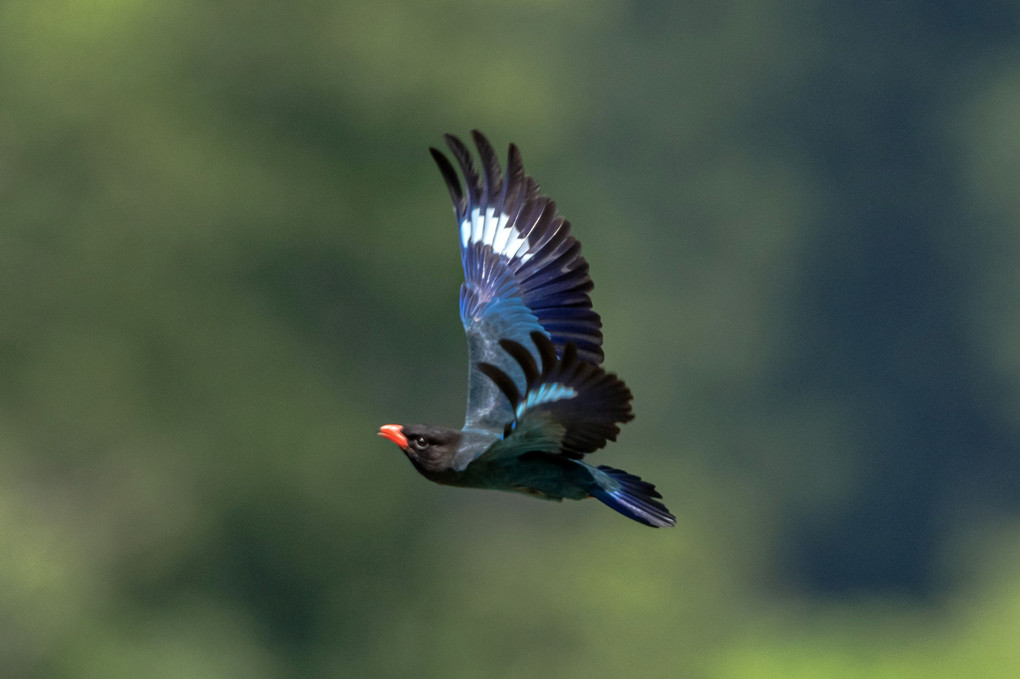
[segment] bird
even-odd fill
[[[471,134],[478,154],[480,172],[467,146],[456,136],[445,134],[446,143],[459,168],[465,184],[446,155],[435,147],[429,149],[449,191],[457,224],[464,279],[459,296],[460,316],[467,337],[469,366],[467,406],[464,425],[460,429],[420,424],[386,424],[377,433],[396,444],[423,477],[443,485],[516,492],[553,501],[594,498],[625,516],[649,527],[672,527],[676,521],[653,484],[620,469],[587,463],[587,456],[617,439],[621,424],[633,419],[631,391],[621,379],[603,369],[602,320],[592,307],[589,267],[567,220],[558,214],[555,202],[542,194],[536,181],[525,173],[520,152],[513,142],[509,146],[505,176],[490,142],[476,129]]]

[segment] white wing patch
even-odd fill
[[[573,398],[577,394],[576,390],[571,387],[558,384],[543,384],[538,390],[528,393],[527,399],[518,404],[515,414],[517,418],[521,418],[528,409],[546,403]]]
[[[477,206],[461,224],[460,231],[462,247],[467,248],[469,244],[482,243],[491,247],[494,252],[507,258],[512,259],[519,256],[522,262],[527,262],[534,254],[527,252],[527,238],[520,233],[515,227],[508,225],[509,217],[503,213],[496,217],[494,208],[488,207],[484,213]]]

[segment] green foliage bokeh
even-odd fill
[[[1016,677],[1020,658],[1012,633],[1020,624],[1017,434],[1020,397],[1020,192],[1020,58],[1017,9],[1005,3],[907,3],[883,9],[824,2],[629,3],[625,2],[175,2],[35,0],[0,4],[0,676],[11,677],[610,677]],[[478,127],[500,148],[518,143],[527,168],[573,223],[595,278],[594,302],[605,323],[607,365],[633,388],[637,418],[599,458],[656,482],[679,519],[675,530],[647,531],[590,502],[555,504],[427,484],[375,430],[384,422],[461,422],[466,352],[455,305],[460,273],[448,196],[425,148]]]

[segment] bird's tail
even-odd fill
[[[596,487],[591,491],[591,495],[616,511],[636,521],[652,527],[670,527],[675,525],[675,516],[660,502],[655,499],[662,497],[656,490],[654,485],[622,470],[602,465],[597,468],[601,474],[596,474]]]

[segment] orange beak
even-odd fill
[[[388,439],[397,444],[400,448],[405,449],[408,447],[408,442],[402,431],[402,426],[400,425],[391,424],[380,427],[378,434]]]

